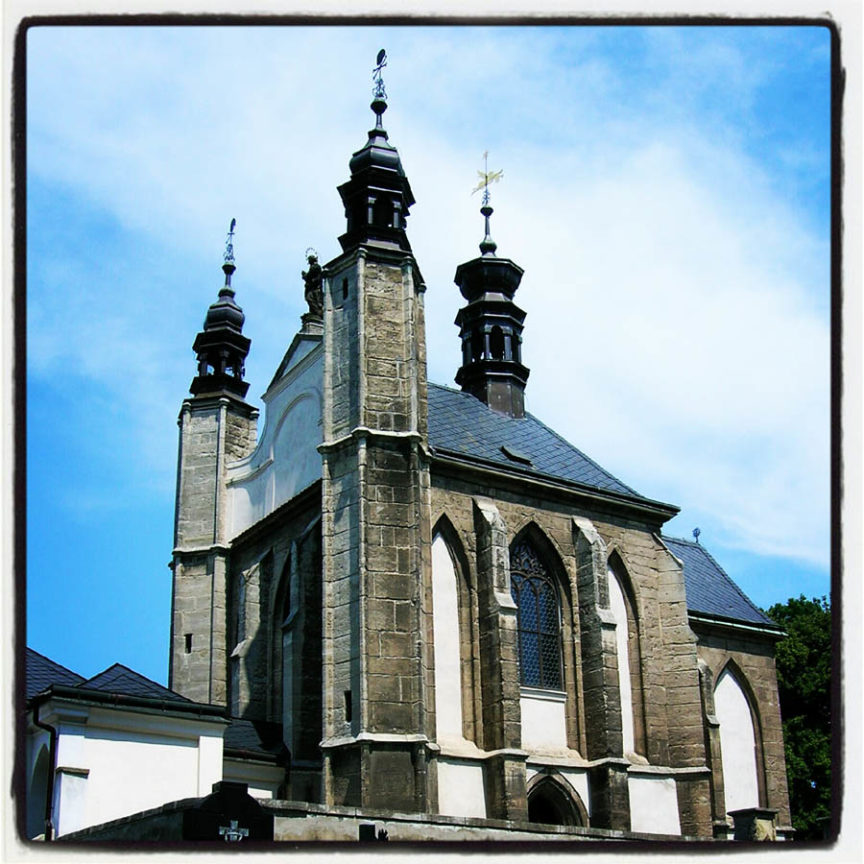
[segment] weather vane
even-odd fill
[[[698,542],[699,544],[699,537],[701,533],[701,528],[697,527],[693,529],[692,534],[697,544]]]
[[[373,93],[373,97],[377,99],[382,99],[386,100],[387,97],[382,75],[382,68],[387,65],[387,57],[385,49],[382,48],[378,53],[376,61],[376,66],[373,71],[372,75],[375,85]]]
[[[226,247],[224,255],[224,263],[234,263],[233,238],[236,225],[236,219],[232,217],[226,241]]]
[[[480,179],[479,183],[472,191],[472,195],[481,189],[483,189],[482,203],[484,207],[488,206],[490,198],[489,187],[491,183],[499,181],[503,175],[503,169],[497,171],[489,172],[488,167],[488,151],[484,151],[483,157],[484,159],[484,170],[477,172]]]

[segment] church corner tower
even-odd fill
[[[468,304],[457,312],[455,323],[459,326],[462,345],[462,364],[455,379],[463,391],[469,392],[497,412],[517,418],[524,417],[524,393],[529,371],[521,362],[521,337],[525,314],[512,300],[522,278],[523,270],[511,260],[495,256],[497,245],[490,235],[490,220],[493,210],[489,203],[489,182],[499,178],[501,173],[484,171],[481,185],[484,189],[481,211],[485,224],[485,236],[480,245],[481,256],[462,264],[457,268],[454,280]]]
[[[251,340],[242,333],[245,316],[236,302],[231,280],[236,268],[232,249],[235,220],[231,222],[222,269],[226,278],[217,300],[208,309],[202,331],[197,334],[193,347],[198,359],[198,371],[190,386],[191,397],[184,400],[178,421],[180,428],[175,523],[169,687],[192,700],[217,704],[226,704],[226,596],[227,543],[225,517],[225,465],[249,454],[255,448],[258,411],[244,400],[249,384],[242,378]]]
[[[387,61],[383,51],[379,54],[372,108],[376,120],[365,145],[350,160],[351,178],[339,188],[348,226],[340,239],[343,252],[324,267],[324,368],[322,512],[324,611],[323,638],[324,714],[324,803],[426,813],[435,808],[426,766],[430,754],[431,686],[430,499],[427,442],[427,396],[423,298],[424,286],[404,228],[414,198],[396,149],[390,144],[381,118],[388,105],[380,70]]]

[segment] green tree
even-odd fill
[[[832,660],[830,603],[825,598],[808,600],[802,595],[783,604],[775,604],[766,612],[789,635],[776,646],[776,662],[792,820],[798,840],[822,839],[828,826],[832,803],[831,776],[831,736],[832,726],[830,685]]]

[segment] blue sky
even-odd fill
[[[228,222],[237,217],[235,286],[252,343],[246,376],[256,405],[300,322],[304,249],[313,245],[325,261],[337,254],[344,220],[336,186],[348,178],[347,162],[370,126],[371,67],[379,47],[388,49],[386,125],[418,198],[407,228],[426,283],[429,378],[450,385],[459,362],[454,268],[476,254],[482,231],[478,196],[470,197],[484,149],[505,178],[493,188],[492,230],[500,251],[526,269],[517,300],[527,313],[524,342],[529,410],[639,492],[683,507],[666,532],[688,538],[698,524],[702,541],[755,602],[761,606],[829,591],[829,182],[830,33],[819,27],[371,27],[35,28],[28,34],[27,295],[28,644],[85,675],[120,661],[159,681],[166,681],[178,411],[196,369],[191,344],[221,284],[221,256]]]

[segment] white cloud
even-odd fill
[[[451,280],[457,264],[475,255],[482,232],[478,196],[469,197],[483,148],[506,175],[494,191],[493,233],[500,250],[527,270],[517,301],[527,310],[524,356],[532,371],[527,391],[531,410],[642,493],[701,508],[725,543],[824,565],[827,561],[828,406],[827,239],[812,234],[810,217],[782,202],[766,167],[739,147],[747,127],[717,138],[717,115],[698,113],[700,84],[683,84],[670,48],[688,37],[653,30],[645,62],[652,76],[640,91],[594,33],[421,30],[309,30],[301,40],[290,30],[117,33],[109,40],[77,27],[64,45],[45,30],[43,46],[32,55],[30,170],[107,211],[129,238],[143,238],[189,269],[139,273],[132,259],[123,267],[124,286],[75,274],[74,281],[92,302],[80,315],[78,342],[60,341],[63,319],[46,299],[62,273],[49,273],[31,296],[31,372],[41,375],[66,363],[108,386],[142,423],[133,447],[170,483],[176,449],[174,415],[193,371],[190,342],[218,288],[220,246],[230,217],[239,220],[237,290],[254,344],[248,367],[252,396],[262,392],[299,322],[303,249],[312,244],[325,259],[335,254],[343,216],[335,186],[347,179],[347,159],[363,144],[369,124],[367,67],[382,43],[393,57],[386,78],[392,101],[385,119],[418,198],[408,228],[427,286],[430,379],[449,383],[459,361],[454,316],[462,300]],[[773,73],[770,58],[757,69],[733,45],[707,44],[686,58],[704,83],[722,79],[731,99],[750,111],[753,89]],[[169,326],[146,309],[177,310]]]

